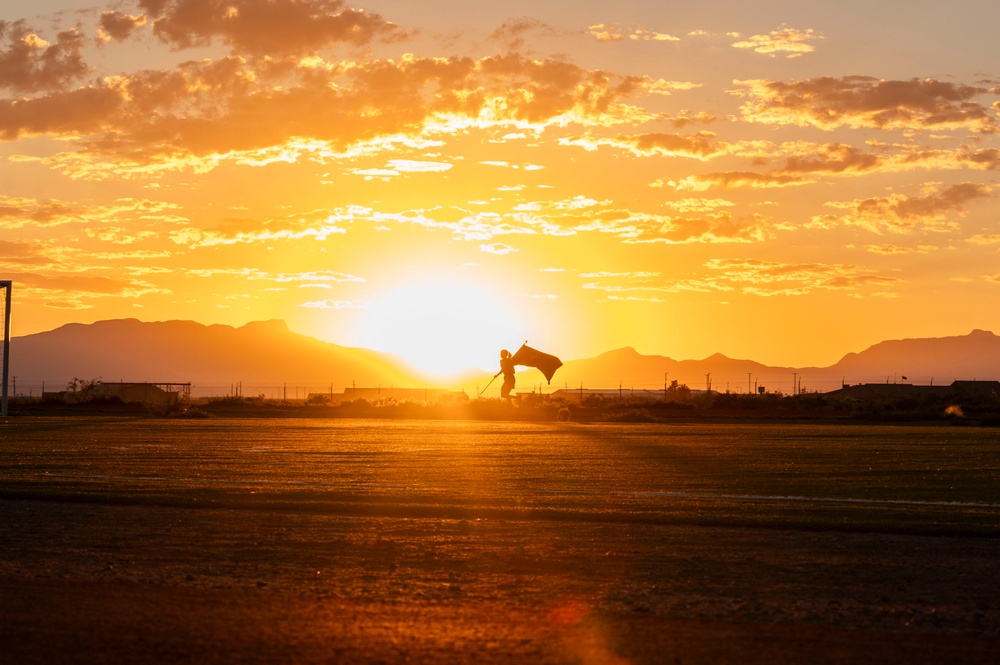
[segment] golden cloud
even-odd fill
[[[847,264],[787,263],[749,259],[713,259],[704,264],[708,269],[722,273],[719,278],[748,294],[765,296],[782,295],[802,295],[818,290],[856,290],[870,286],[883,287],[897,282],[896,278],[886,277],[874,271]]]
[[[558,140],[561,145],[578,146],[590,151],[606,146],[627,150],[638,156],[647,156],[656,155],[660,156],[683,157],[706,160],[724,151],[714,141],[715,135],[708,132],[702,132],[688,137],[677,134],[654,133],[638,135],[621,135],[615,138],[593,137],[571,137]]]
[[[480,244],[480,252],[497,255],[504,255],[520,251],[504,243],[492,243],[488,244]]]
[[[139,0],[139,5],[153,18],[152,30],[158,38],[176,48],[181,49],[207,45],[218,39],[238,53],[255,55],[308,54],[339,44],[363,45],[376,41],[395,41],[405,38],[403,31],[377,14],[349,8],[340,0]]]
[[[813,182],[799,176],[779,173],[769,174],[763,174],[751,172],[727,172],[723,173],[712,173],[692,176],[676,181],[668,181],[666,184],[679,191],[705,191],[713,187],[736,188],[771,189],[805,185]]]
[[[174,243],[192,248],[256,244],[265,242],[310,239],[321,241],[332,235],[345,234],[346,230],[333,223],[319,223],[300,228],[289,227],[274,229],[259,226],[249,230],[211,229],[203,230],[191,227],[182,228],[171,232],[168,237]]]
[[[964,214],[966,205],[971,202],[990,197],[992,193],[990,186],[974,183],[962,183],[939,189],[930,188],[923,196],[911,197],[901,194],[842,202],[832,202],[827,205],[849,211],[843,215],[826,215],[813,217],[810,225],[819,228],[829,228],[836,225],[847,225],[858,226],[879,234],[884,232],[901,233],[911,232],[919,226],[940,230],[949,213]]]
[[[356,300],[334,300],[328,299],[326,300],[305,302],[301,304],[301,307],[313,309],[335,310],[354,309],[362,309],[366,306],[364,302]]]
[[[750,36],[747,40],[734,43],[733,48],[750,49],[757,53],[763,54],[773,57],[779,54],[786,54],[785,58],[795,58],[814,51],[814,45],[807,43],[821,38],[811,29],[801,30],[783,26],[767,34]]]
[[[688,125],[697,123],[706,124],[714,122],[717,119],[715,115],[703,111],[697,112],[684,111],[671,117],[666,118],[674,127],[680,129]]]
[[[960,155],[959,160],[962,163],[968,164],[976,167],[988,170],[996,170],[1000,164],[1000,150],[993,148],[979,150],[968,152]]]
[[[654,41],[665,42],[680,41],[679,37],[643,28],[626,29],[617,24],[595,24],[588,27],[588,34],[599,41],[611,42],[624,40],[637,41]]]
[[[44,254],[45,248],[39,243],[23,241],[8,241],[0,240],[0,265],[50,265],[54,262]]]
[[[1000,234],[977,234],[968,238],[968,242],[979,245],[993,245],[1000,244]]]
[[[76,273],[68,274],[41,275],[33,273],[13,273],[8,277],[18,285],[19,291],[23,288],[27,294],[48,297],[55,295],[62,297],[112,297],[135,298],[154,293],[169,293],[169,290],[156,287],[151,284],[137,280],[126,280],[103,277],[92,277]]]
[[[539,33],[545,36],[556,36],[560,32],[550,25],[535,19],[525,17],[507,21],[490,35],[489,40],[502,43],[510,51],[520,51],[525,47],[528,36],[534,33]]]
[[[813,146],[813,150],[807,155],[795,155],[788,157],[781,173],[842,173],[849,172],[858,173],[870,171],[879,167],[884,161],[881,156],[846,144],[835,143],[819,146]]]
[[[997,122],[989,107],[975,101],[976,97],[989,93],[986,88],[944,82],[933,79],[883,80],[862,76],[849,76],[841,78],[826,77],[787,82],[760,80],[736,81],[741,90],[736,93],[750,98],[741,108],[743,118],[748,121],[769,124],[808,126],[831,130],[839,127],[916,130],[966,129],[984,133],[996,132]]]
[[[667,244],[718,243],[743,243],[760,241],[771,237],[770,227],[763,218],[756,216],[746,219],[737,219],[728,210],[714,209],[696,217],[669,216],[613,209],[604,209],[585,215],[584,221],[574,218],[574,231],[613,234],[627,244],[663,243]]]
[[[745,220],[738,219],[728,211],[722,210],[696,217],[664,217],[654,216],[649,220],[655,223],[638,225],[624,241],[631,244],[644,243],[686,244],[695,243],[710,244],[759,242],[772,237],[769,224],[763,217],[755,216]]]
[[[310,271],[295,273],[273,272],[252,268],[220,268],[216,269],[191,269],[186,272],[194,276],[206,278],[217,277],[236,277],[243,279],[257,281],[268,281],[283,284],[294,284],[361,283],[367,281],[363,278],[346,273],[326,270],[322,271]]]
[[[85,39],[80,30],[72,29],[58,33],[56,43],[52,44],[39,37],[24,21],[6,22],[0,20],[0,40],[6,41],[6,48],[0,52],[0,86],[27,93],[61,88],[87,74],[89,69],[81,54]]]
[[[116,41],[125,41],[139,28],[147,24],[147,19],[146,15],[130,15],[115,11],[106,11],[101,14],[99,22],[99,38],[101,42]]]
[[[864,248],[871,253],[886,256],[915,254],[925,254],[938,249],[936,246],[924,245],[920,245],[913,247],[905,247],[887,243],[877,245],[869,245]]]
[[[105,87],[86,87],[67,92],[56,92],[42,97],[0,100],[0,140],[16,140],[22,136],[49,135],[59,137],[95,133],[108,128],[116,112],[122,108],[123,100],[117,92]]]
[[[178,205],[145,199],[121,199],[110,204],[97,206],[72,205],[58,200],[43,200],[0,196],[0,228],[18,229],[26,226],[49,227],[73,223],[98,223],[105,224],[111,219],[143,220],[147,222],[175,223],[183,219],[176,214]]]
[[[25,99],[0,101],[0,137],[12,140],[24,135],[42,135],[75,140],[80,150],[50,158],[49,162],[77,177],[108,177],[87,164],[114,161],[137,175],[160,168],[192,168],[208,171],[223,160],[267,162],[276,160],[293,161],[310,150],[334,157],[355,150],[374,151],[472,126],[513,126],[525,129],[572,123],[602,125],[641,120],[645,115],[620,101],[643,90],[649,80],[589,70],[558,60],[532,60],[519,55],[480,58],[407,58],[343,64],[327,69],[293,67],[276,73],[273,62],[258,67],[238,57],[186,63],[173,72],[151,71],[106,78],[98,85]]]

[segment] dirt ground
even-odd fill
[[[995,663],[1000,649],[1000,543],[997,539],[586,521],[455,519],[319,514],[265,510],[168,507],[29,500],[0,500],[0,661],[7,663],[564,663]]]

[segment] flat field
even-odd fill
[[[26,417],[0,421],[0,638],[11,663],[189,662],[204,663],[434,662],[629,663],[993,663],[1000,651],[1000,429],[970,427],[775,423],[602,424],[379,420],[64,418]]]

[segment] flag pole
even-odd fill
[[[500,374],[496,374],[498,375],[495,375],[487,385],[487,386],[483,388],[483,390],[478,393],[478,396],[481,396],[490,386],[497,377]]]

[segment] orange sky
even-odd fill
[[[125,0],[81,10],[69,1],[46,0],[0,10],[0,277],[14,281],[14,336],[115,317],[234,324],[281,317],[293,330],[335,343],[398,352],[424,369],[494,368],[498,348],[523,341],[571,360],[626,346],[680,360],[718,353],[786,366],[826,365],[884,339],[964,334],[975,328],[1000,330],[1000,240],[996,196],[1000,146],[1000,44],[992,33],[1000,14],[993,1],[923,2],[533,2],[269,0]]]

